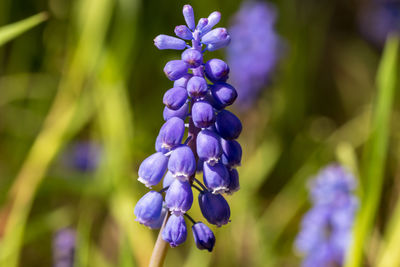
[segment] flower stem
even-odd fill
[[[153,250],[149,265],[149,267],[162,267],[167,253],[168,247],[169,247],[167,242],[162,239],[162,233],[166,223],[170,215],[168,212],[161,227],[154,247]]]

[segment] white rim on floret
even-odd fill
[[[176,178],[181,181],[184,182],[189,180],[189,175],[187,173],[181,172],[175,172],[174,174],[173,172],[173,177]]]
[[[141,177],[140,178],[139,176],[138,181],[142,183],[147,187],[151,189],[152,187],[153,186],[149,183],[150,182],[145,179]]]
[[[221,187],[217,187],[213,189],[212,193],[215,194],[221,194],[227,192],[229,189],[228,188],[224,186],[219,186]]]
[[[185,214],[186,211],[183,210],[179,208],[175,207],[169,209],[171,213],[177,216],[181,216]]]
[[[219,158],[211,157],[213,158],[209,158],[206,162],[208,165],[213,166],[219,162]]]

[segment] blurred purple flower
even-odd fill
[[[74,263],[74,259],[76,244],[76,233],[74,229],[69,228],[65,228],[56,232],[53,239],[53,267],[72,267]]]
[[[330,165],[321,171],[311,183],[311,199],[313,206],[303,218],[300,231],[295,242],[295,246],[296,250],[305,256],[302,266],[306,267],[323,266],[342,266],[347,249],[351,241],[351,231],[354,219],[355,213],[358,207],[358,202],[356,198],[352,193],[355,188],[356,184],[354,177],[338,165]]]
[[[100,160],[101,153],[101,149],[99,145],[94,142],[90,141],[81,141],[76,143],[72,146],[68,156],[69,165],[73,168],[80,171],[85,172],[92,171],[96,169]]]
[[[276,10],[274,6],[268,3],[255,1],[245,1],[238,12],[234,17],[232,25],[229,29],[232,39],[230,46],[227,49],[227,60],[230,67],[231,79],[232,83],[238,91],[238,97],[236,105],[239,109],[244,110],[250,108],[264,86],[267,84],[280,56],[281,51],[280,49],[282,42],[275,30]]]
[[[372,0],[364,2],[364,3],[359,12],[358,20],[359,26],[361,32],[368,40],[376,45],[381,46],[385,43],[387,36],[391,33],[395,33],[400,34],[400,0]]]

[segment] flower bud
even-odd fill
[[[237,97],[237,93],[235,89],[230,85],[226,83],[217,83],[212,86],[211,91],[214,98],[218,103],[220,105],[225,107],[226,106],[230,105],[235,101]]]
[[[169,109],[168,107],[165,107],[163,113],[163,117],[165,121],[166,121],[174,117],[175,117],[179,118],[183,120],[188,116],[189,112],[189,104],[187,103],[185,103],[182,107],[176,110]]]
[[[169,210],[165,207],[165,203],[163,203],[163,205],[160,217],[155,221],[154,222],[147,225],[150,229],[160,229],[164,221],[166,215],[168,211]]]
[[[181,58],[182,60],[188,64],[190,68],[195,68],[199,67],[202,64],[203,60],[203,56],[201,52],[195,49],[191,48],[192,49],[187,49],[182,53]]]
[[[189,67],[187,63],[181,60],[171,60],[165,65],[164,70],[165,75],[166,73],[167,78],[171,80],[172,81],[174,81],[182,77],[186,74]]]
[[[187,237],[187,229],[185,221],[183,217],[184,216],[177,216],[173,214],[168,218],[168,220],[162,233],[162,239],[169,243],[171,247],[175,247],[185,242]]]
[[[176,35],[180,38],[187,40],[191,40],[193,37],[192,33],[189,28],[185,25],[178,25],[180,26],[176,26],[174,31]]]
[[[163,102],[168,108],[173,110],[177,110],[182,107],[185,102],[186,102],[188,95],[186,90],[182,87],[175,87],[170,89],[165,93],[163,98]]]
[[[142,224],[148,226],[157,221],[160,217],[162,212],[162,208],[163,198],[161,194],[155,191],[150,191],[141,198],[137,203],[135,207],[134,212],[137,221]]]
[[[176,179],[170,171],[167,171],[167,172],[163,179],[163,188],[165,188],[171,185],[173,181],[177,180]]]
[[[185,21],[189,28],[189,29],[193,31],[195,28],[195,21],[193,8],[189,5],[184,5],[183,10],[183,14]]]
[[[231,38],[229,34],[225,39],[220,41],[221,42],[216,43],[212,43],[207,45],[207,50],[210,51],[214,51],[224,47],[228,46],[231,40]]]
[[[241,164],[242,153],[242,149],[240,145],[237,141],[233,140],[227,140],[221,139],[221,144],[223,153],[221,158],[223,164],[229,166],[229,167],[233,167],[240,166]]]
[[[221,17],[221,13],[217,11],[213,11],[208,17],[208,21],[207,25],[203,28],[201,32],[204,34],[208,32],[219,22]]]
[[[229,140],[238,138],[242,130],[242,125],[240,121],[234,114],[229,111],[225,110],[223,110],[217,114],[216,118],[216,122],[215,124],[217,132],[222,138]]]
[[[204,27],[208,24],[208,19],[206,18],[200,18],[199,22],[198,20],[197,29],[198,31],[202,31]]]
[[[201,250],[207,249],[210,253],[211,252],[215,244],[215,237],[212,231],[208,226],[201,222],[196,222],[192,227],[193,234],[194,238],[197,248]]]
[[[220,142],[220,138],[215,132],[205,129],[200,132],[199,133],[196,140],[196,147],[197,153],[200,159],[208,163],[208,164],[213,165],[218,162],[219,159],[222,153],[222,150]]]
[[[180,78],[174,81],[174,87],[181,87],[186,88],[188,81],[193,75],[189,73],[187,73]]]
[[[192,118],[195,126],[199,128],[206,128],[212,125],[215,121],[215,114],[212,106],[206,101],[198,101],[193,104],[192,109]]]
[[[228,189],[225,193],[232,194],[240,189],[239,176],[239,175],[236,169],[235,170],[234,168],[229,170],[229,184]]]
[[[164,123],[160,130],[159,134],[161,143],[161,147],[169,150],[180,144],[182,140],[184,134],[185,128],[184,121],[181,119],[177,117],[172,117]]]
[[[208,90],[208,86],[206,81],[203,77],[195,76],[194,76],[188,81],[187,86],[187,91],[190,97],[194,98],[195,99],[200,98],[206,95]]]
[[[230,216],[230,208],[227,202],[223,196],[219,194],[213,194],[210,192],[201,192],[198,197],[199,201],[199,205],[203,215],[207,220],[211,224],[216,225],[219,227],[228,223]]]
[[[230,36],[225,28],[217,28],[207,33],[201,38],[201,42],[206,45],[211,44],[219,43],[224,41]]]
[[[160,152],[156,152],[158,153],[153,154],[147,158],[143,161],[139,168],[138,174],[139,176],[138,180],[142,183],[147,187],[151,188],[151,186],[157,185],[161,180],[166,170],[168,162],[168,158],[162,153]]]
[[[154,40],[154,43],[157,48],[161,50],[167,49],[182,50],[186,48],[186,42],[178,38],[166,35],[160,34],[162,35],[158,35]]]
[[[230,182],[229,177],[229,173],[226,167],[221,163],[217,163],[213,165],[207,164],[206,161],[203,165],[203,175],[204,185],[211,190],[213,194],[218,194],[223,193],[228,190],[228,187]]]
[[[191,207],[193,202],[193,194],[190,183],[187,181],[182,181],[175,179],[167,190],[165,198],[166,206],[169,208],[170,212],[178,216],[182,215],[188,211]]]
[[[205,73],[208,79],[214,83],[217,82],[224,82],[228,79],[228,75],[230,70],[228,65],[222,60],[214,58],[214,59],[209,60],[205,65]]]
[[[171,154],[169,159],[168,166],[169,171],[173,174],[173,176],[183,181],[187,181],[191,175],[192,176],[196,170],[196,162],[195,157],[191,149],[186,145],[181,145],[173,150]]]

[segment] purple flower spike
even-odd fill
[[[201,250],[207,250],[210,252],[212,251],[215,244],[215,237],[211,229],[203,223],[202,222],[198,222],[192,226],[192,229],[195,242],[197,247]]]
[[[166,205],[169,208],[170,212],[178,216],[182,215],[188,211],[191,207],[193,202],[193,194],[190,183],[187,181],[182,181],[175,179],[172,183],[168,189],[165,197]]]
[[[209,44],[213,44],[220,43],[224,41],[228,38],[229,38],[229,35],[226,29],[224,28],[217,28],[213,30],[204,35],[201,39],[201,41],[202,43],[207,45]]]
[[[177,117],[172,117],[164,123],[164,124],[160,130],[159,134],[162,148],[171,149],[180,144],[182,140],[184,134],[185,128],[184,121],[181,119]]]
[[[174,110],[170,109],[167,107],[164,108],[163,115],[164,120],[167,121],[172,118],[175,117],[179,118],[183,120],[188,116],[189,112],[189,104],[187,103],[185,103],[182,107],[177,110]]]
[[[207,94],[208,88],[208,86],[206,80],[202,77],[196,76],[194,76],[188,81],[187,86],[187,91],[190,97],[197,99],[203,97]]]
[[[151,188],[151,186],[157,185],[161,180],[167,168],[168,163],[168,159],[162,152],[158,152],[153,154],[147,158],[143,161],[139,168],[138,174],[139,176],[138,180],[142,183],[147,187]]]
[[[173,110],[177,110],[182,107],[185,102],[186,102],[188,95],[186,90],[182,87],[175,87],[170,89],[165,93],[163,98],[163,102],[168,108]]]
[[[188,73],[186,74],[177,80],[174,81],[174,87],[181,87],[186,88],[188,81],[193,75]]]
[[[225,110],[221,110],[216,117],[216,124],[215,122],[216,129],[219,135],[223,138],[229,140],[238,138],[242,130],[242,125],[240,121],[234,114],[229,111]]]
[[[209,60],[205,65],[205,73],[208,79],[213,82],[224,82],[228,79],[228,75],[230,70],[228,65],[222,60],[214,58],[214,59]]]
[[[193,37],[192,33],[188,27],[184,25],[178,25],[180,26],[176,26],[174,31],[176,35],[180,38],[187,40],[191,40]]]
[[[170,171],[167,171],[167,172],[163,179],[163,188],[165,188],[171,185],[173,181],[177,180],[176,179]]]
[[[182,77],[186,74],[189,67],[187,63],[181,60],[172,60],[167,63],[164,68],[164,73],[166,74],[167,78],[173,81],[177,80]]]
[[[74,261],[76,246],[76,231],[71,228],[65,228],[57,231],[54,236],[53,241],[53,267],[70,267],[74,265]]]
[[[187,180],[195,173],[196,169],[196,162],[195,157],[192,151],[189,147],[185,145],[181,145],[173,150],[170,157],[168,164],[168,168],[175,177],[183,181]]]
[[[239,166],[241,165],[242,151],[242,149],[240,145],[237,141],[233,140],[227,140],[221,139],[221,144],[223,152],[222,157],[222,163],[230,167],[234,167]]]
[[[219,227],[228,223],[230,216],[230,208],[227,202],[222,195],[217,194],[217,195],[213,194],[209,192],[203,192],[205,193],[200,193],[198,198],[199,200],[199,205],[202,213],[209,223],[215,225]]]
[[[160,34],[162,35],[158,35],[154,40],[154,43],[157,48],[161,50],[168,49],[178,50],[182,50],[186,48],[186,42],[178,38],[166,35]]]
[[[158,192],[154,191],[150,191],[141,198],[137,203],[135,207],[134,212],[137,221],[142,224],[148,226],[156,222],[160,218],[162,211],[162,207],[163,199],[162,195]]]
[[[184,216],[177,216],[173,214],[169,217],[169,218],[162,233],[162,239],[169,243],[171,247],[175,247],[185,242],[187,237],[187,229],[185,221],[183,217]]]
[[[150,229],[160,229],[164,221],[165,217],[167,214],[168,210],[165,206],[165,203],[163,203],[163,205],[160,217],[155,221],[154,222],[147,225]]]
[[[182,54],[181,56],[182,60],[186,62],[190,67],[191,68],[196,68],[200,66],[202,64],[203,60],[203,56],[201,52],[195,49],[191,48],[190,49],[186,49]]]
[[[207,25],[203,28],[201,32],[204,34],[208,32],[217,24],[218,24],[221,18],[221,13],[217,11],[215,11],[211,13],[207,19],[208,19],[208,21]]]
[[[219,160],[222,153],[222,148],[220,143],[220,139],[221,139],[216,133],[210,130],[204,129],[198,135],[196,141],[196,145],[197,153],[199,157],[201,160],[206,162],[211,165],[212,165],[216,164]]]
[[[196,25],[195,24],[194,12],[192,6],[188,5],[184,5],[183,10],[183,14],[185,21],[188,26],[190,30],[194,30]]]
[[[212,87],[211,91],[214,98],[218,103],[220,105],[225,107],[226,106],[230,105],[235,101],[237,97],[237,93],[235,89],[230,85],[226,83],[217,83],[212,86]]]
[[[201,128],[207,128],[212,125],[215,121],[215,114],[213,108],[209,102],[205,101],[198,101],[193,104],[192,109],[192,118],[194,123],[196,127]]]
[[[234,169],[229,170],[229,180],[230,180],[229,184],[228,189],[226,192],[226,193],[231,195],[232,194],[240,189],[239,176],[239,175],[236,169],[232,168]]]
[[[228,187],[230,183],[229,177],[229,173],[226,167],[221,163],[217,163],[213,165],[207,164],[206,161],[203,165],[203,176],[204,184],[211,190],[213,194],[219,194],[228,191]]]

